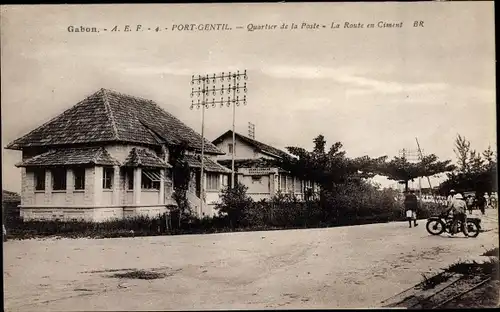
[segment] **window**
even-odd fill
[[[142,185],[142,189],[154,189],[159,190],[160,188],[160,182],[162,178],[159,170],[143,170],[142,173],[141,183]]]
[[[233,152],[233,145],[234,144],[230,143],[229,142],[228,147],[229,154],[232,154]],[[234,153],[236,154],[236,152],[234,149]],[[234,146],[235,148],[235,145]]]
[[[219,191],[220,189],[220,175],[218,174],[211,173],[207,173],[207,190],[215,191]]]
[[[35,190],[45,190],[45,169],[36,169],[35,171],[34,169],[34,174]]]
[[[134,188],[134,170],[132,169],[130,169],[126,171],[126,174],[128,182],[128,190],[133,190]]]
[[[76,168],[73,170],[74,174],[74,189],[77,190],[84,190],[85,188],[85,168]]]
[[[53,190],[66,190],[66,181],[67,183],[66,169],[62,168],[56,168],[51,170],[52,176]]]
[[[103,169],[103,189],[112,189],[114,172],[114,168],[106,167],[104,168]]]
[[[286,191],[287,187],[287,176],[283,175],[279,175],[280,182],[279,189],[282,191]]]

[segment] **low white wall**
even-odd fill
[[[36,221],[51,220],[70,221],[74,220],[81,221],[92,221],[94,218],[94,209],[92,208],[75,209],[67,208],[20,208],[21,214],[23,221]]]
[[[111,207],[109,208],[95,208],[93,212],[93,220],[96,222],[101,222],[116,219],[122,219],[123,217],[123,208],[119,207]]]
[[[102,222],[114,219],[120,219],[128,217],[146,216],[154,218],[161,214],[164,214],[168,209],[164,206],[153,206],[149,207],[110,207],[88,208],[72,208],[68,207],[54,208],[46,208],[42,207],[38,208],[20,208],[20,214],[24,221],[36,221],[51,220],[70,221],[74,220],[79,221],[87,221]]]
[[[130,204],[128,205],[134,204],[134,196],[133,191],[129,190],[127,192],[126,190],[125,200],[125,204]]]
[[[100,205],[104,206],[109,205],[111,206],[113,203],[113,194],[112,190],[103,190],[101,196],[101,198]]]

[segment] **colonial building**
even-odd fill
[[[172,196],[175,181],[171,169],[171,151],[180,145],[186,152],[185,161],[189,164],[192,178],[189,184],[188,198],[194,211],[200,215],[213,214],[213,198],[218,198],[219,191],[227,182],[227,175],[230,171],[214,161],[215,157],[224,154],[210,142],[205,141],[205,167],[204,180],[207,191],[205,197],[200,192],[200,166],[201,136],[178,119],[164,110],[155,102],[105,89],[101,89],[46,123],[9,144],[6,148],[22,151],[22,160],[17,166],[22,168],[21,216],[25,220],[53,219],[102,221],[107,219],[141,215],[156,216],[167,211],[168,205],[175,205]]]
[[[228,168],[231,168],[233,148],[235,153],[235,180],[240,183],[248,187],[247,194],[255,200],[268,199],[272,198],[278,192],[295,196],[299,199],[304,199],[305,194],[312,194],[319,189],[318,186],[310,181],[304,181],[273,164],[272,160],[278,160],[292,156],[287,153],[269,145],[248,137],[235,133],[235,143],[233,147],[232,131],[230,130],[221,135],[212,142],[216,147],[225,153],[217,156],[218,162]]]

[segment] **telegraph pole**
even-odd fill
[[[236,106],[247,104],[246,94],[247,90],[246,82],[240,83],[241,79],[248,80],[247,71],[240,73],[240,71],[217,74],[192,76],[191,85],[198,84],[198,89],[192,88],[191,97],[198,96],[197,103],[192,99],[191,110],[195,107],[202,108],[202,167],[201,171],[203,175],[204,141],[204,109],[210,106],[214,108],[219,104],[221,108],[225,105],[228,107],[233,106],[232,127],[232,139],[233,143],[232,156],[232,166],[231,187],[234,188],[235,172],[234,162],[235,156],[235,124]],[[228,83],[225,86],[224,82]],[[201,189],[203,190],[203,183]]]
[[[208,91],[207,90],[207,77],[203,76],[199,76],[196,79],[193,74],[191,82],[191,85],[197,84],[198,86],[197,91],[192,87],[191,97],[197,96],[198,98],[196,104],[193,99],[190,108],[192,109],[196,106],[199,110],[200,106],[202,110],[201,145],[201,158],[200,181],[200,201],[199,216],[201,216],[203,208],[204,194],[205,196],[204,187],[204,139],[204,115],[205,109],[208,105],[206,100]],[[200,95],[201,97],[201,103],[200,100]]]

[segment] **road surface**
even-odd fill
[[[498,246],[498,212],[490,209],[483,221],[487,231],[474,238],[431,236],[425,231],[425,220],[420,220],[418,228],[408,228],[407,222],[400,222],[335,228],[216,234],[108,239],[57,239],[10,241],[4,243],[4,303],[6,311],[143,310],[256,309],[335,308],[360,308],[381,307],[381,301],[421,281],[422,275],[436,272],[460,259],[476,258],[487,249]],[[141,269],[167,274],[165,278],[149,280],[109,278],[116,270]]]

